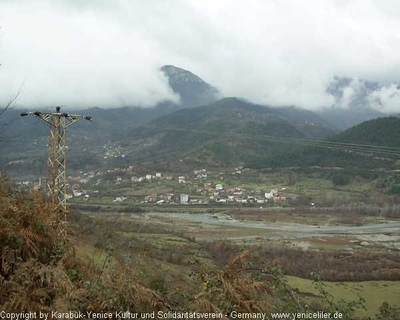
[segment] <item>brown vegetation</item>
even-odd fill
[[[312,271],[317,271],[323,281],[354,281],[377,280],[400,280],[400,255],[396,252],[354,252],[332,251],[298,250],[300,249],[272,246],[268,247],[262,246],[251,246],[251,250],[256,262],[269,264],[281,268],[284,273],[288,275],[298,276],[304,278],[312,278],[310,275]],[[207,251],[211,253],[213,258],[218,261],[223,265],[238,253],[238,246],[227,241],[215,241],[210,243],[204,243],[203,245]]]
[[[229,262],[226,268],[214,271],[208,270],[194,274],[199,278],[200,282],[199,293],[195,295],[191,305],[194,309],[212,312],[221,311],[228,314],[234,310],[244,312],[270,312],[276,309],[276,299],[273,298],[273,289],[271,284],[264,279],[256,280],[248,271],[250,255],[249,251],[244,251]]]
[[[55,218],[51,207],[36,193],[28,195],[22,195],[13,191],[6,180],[2,179],[0,186],[0,248],[0,310],[16,312],[26,310],[33,311],[49,311],[92,310],[96,311],[119,310],[127,310],[131,308],[139,308],[143,311],[166,307],[165,301],[155,292],[143,286],[137,279],[133,271],[128,270],[118,263],[111,268],[106,268],[107,257],[101,269],[90,260],[77,256],[73,246],[63,243],[57,235],[54,225]]]

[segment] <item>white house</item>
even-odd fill
[[[178,183],[186,183],[186,181],[185,176],[179,176],[178,179]]]
[[[76,191],[78,190],[73,190],[73,195],[74,197],[78,197],[82,196],[82,192]]]
[[[113,202],[122,202],[126,200],[128,198],[124,197],[116,197],[114,201],[113,199]]]
[[[186,194],[180,194],[180,203],[183,204],[187,204],[189,199],[189,196]]]
[[[272,199],[273,197],[273,196],[272,192],[266,192],[265,194],[265,198],[268,199]]]
[[[268,199],[272,199],[278,192],[278,190],[276,189],[271,189],[271,191],[270,192],[266,192],[265,194],[265,198]]]

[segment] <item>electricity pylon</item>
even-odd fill
[[[50,132],[48,140],[48,153],[46,171],[46,193],[49,195],[55,211],[58,215],[58,219],[57,223],[60,235],[66,236],[67,206],[67,186],[66,163],[66,151],[67,147],[66,142],[66,128],[82,119],[89,120],[89,122],[92,118],[88,116],[76,115],[65,113],[61,113],[61,107],[57,106],[55,113],[33,111],[21,113],[21,116],[33,115],[47,124],[50,128]]]

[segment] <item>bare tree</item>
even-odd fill
[[[6,106],[1,110],[0,111],[0,116],[8,109],[12,106],[12,104],[16,101],[22,90],[23,86],[21,86],[18,92],[12,97],[10,99]]]
[[[25,83],[25,81],[24,81],[15,95],[10,98],[8,102],[4,107],[0,107],[0,118],[8,109],[12,108],[13,104],[15,103],[22,91]],[[15,121],[12,121],[8,123],[0,123],[0,134],[5,130],[7,126],[11,124],[11,123]]]

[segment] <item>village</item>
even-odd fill
[[[286,187],[276,188],[267,187],[255,189],[247,188],[241,184],[233,185],[225,182],[226,175],[239,177],[246,173],[246,169],[239,167],[230,172],[209,172],[205,169],[194,170],[189,174],[177,174],[156,172],[143,174],[138,174],[133,166],[115,168],[103,171],[91,171],[87,172],[79,171],[68,177],[67,198],[71,202],[81,202],[110,204],[127,203],[167,205],[172,204],[190,205],[215,203],[228,204],[257,204],[261,205],[273,202],[284,202],[297,199],[297,195],[288,193]],[[23,181],[17,183],[21,188],[39,190],[43,189],[45,184],[45,178],[41,177],[38,181]],[[129,191],[134,189],[140,191],[133,193]],[[144,194],[148,189],[153,191]],[[241,181],[241,178],[234,181]]]

